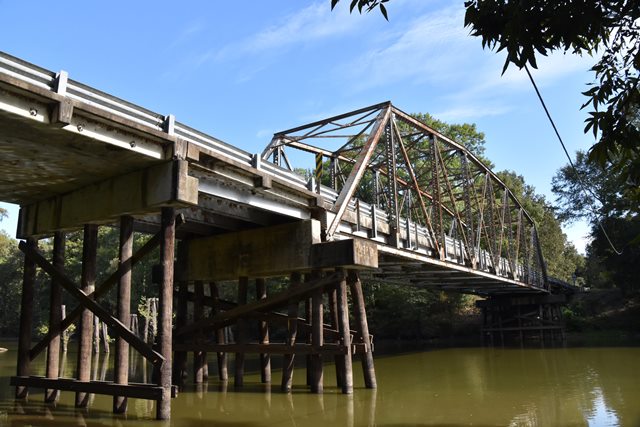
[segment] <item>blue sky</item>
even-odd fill
[[[0,0],[0,50],[54,71],[64,69],[74,79],[163,114],[175,114],[180,121],[251,152],[261,152],[273,132],[389,99],[406,112],[427,112],[448,122],[473,122],[487,135],[486,154],[496,165],[496,170],[511,169],[524,176],[527,182],[553,201],[549,183],[556,170],[567,162],[524,71],[511,69],[501,77],[504,55],[482,49],[480,40],[469,36],[463,25],[464,1],[393,0],[388,4],[389,23],[378,13],[348,15],[348,0],[343,0],[334,12],[330,12],[330,0],[288,0],[149,2],[115,1],[104,2],[66,1],[55,3]],[[541,59],[535,77],[570,151],[589,148],[594,138],[582,132],[586,112],[580,110],[586,83],[593,79],[588,70],[594,61],[591,57],[555,55]],[[564,230],[582,251],[588,229],[584,223]],[[0,223],[13,236],[17,209],[10,208],[10,219]]]

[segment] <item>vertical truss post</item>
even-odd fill
[[[396,147],[394,135],[392,131],[392,122],[390,119],[385,126],[385,133],[386,167],[388,175],[387,190],[387,195],[389,222],[390,245],[398,245],[398,231],[399,227],[398,210],[398,191],[396,169]]]
[[[322,153],[315,153],[315,188],[312,190],[319,194],[320,194],[321,190],[321,186],[323,174],[323,157]]]
[[[332,156],[330,159],[330,184],[332,189],[337,191],[338,190],[337,185],[337,171],[338,163],[337,165],[338,160],[336,156]]]
[[[405,219],[406,235],[406,246],[407,250],[412,248],[411,230],[410,223],[411,225],[411,211],[412,207],[411,202],[411,191],[409,187],[405,188],[406,194],[406,215]],[[417,239],[416,242],[417,244]]]
[[[459,153],[463,171],[463,189],[464,211],[466,226],[468,231],[467,235],[469,236],[469,253],[471,257],[471,264],[474,269],[477,263],[477,255],[475,250],[476,238],[473,221],[473,215],[471,199],[471,192],[474,187],[471,176],[469,163],[467,155],[461,150],[457,153]]]
[[[375,207],[380,207],[380,172],[377,168],[374,170],[373,191],[374,189],[375,204],[374,202]]]
[[[488,223],[485,221],[488,227],[489,240],[488,244],[491,254],[494,273],[498,275],[499,269],[499,261],[500,257],[498,247],[499,242],[497,240],[495,225],[495,195],[491,178],[488,172],[486,176],[488,190],[486,197],[488,199],[487,214],[489,220]]]
[[[440,188],[440,183],[439,158],[440,154],[438,146],[438,141],[434,134],[430,134],[429,137],[431,151],[432,173],[432,193],[433,197],[432,201],[433,213],[435,217],[433,223],[434,232],[436,240],[440,239],[440,249],[439,253],[440,259],[446,259],[446,241],[443,222],[441,193]]]

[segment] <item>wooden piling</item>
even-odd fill
[[[371,342],[366,314],[366,310],[362,287],[357,271],[351,269],[348,274],[348,281],[354,306],[356,324],[365,348],[365,352],[360,355],[362,365],[365,384],[366,388],[376,388],[377,384],[372,351]]]
[[[204,318],[204,306],[203,302],[204,298],[204,285],[202,281],[195,281],[194,286],[194,299],[193,303],[194,323]],[[203,353],[201,350],[197,350],[193,352],[194,383],[201,384],[204,379],[204,362]],[[195,338],[197,344],[202,344],[203,340],[203,335],[202,331],[198,331]]]
[[[46,378],[55,379],[59,377],[61,338],[62,306],[62,298],[61,287],[56,279],[51,279],[50,292],[49,330],[52,335],[52,339],[47,348],[46,373]],[[52,262],[55,267],[64,270],[65,240],[65,234],[57,231],[54,235]],[[45,389],[45,402],[50,403],[57,401],[59,394],[59,390],[49,389]]]
[[[288,329],[287,344],[292,347],[295,345],[297,333],[298,311],[299,300],[290,300],[288,308]],[[295,357],[294,353],[285,355],[283,363],[283,373],[281,386],[281,390],[285,392],[290,392],[292,388],[292,381]],[[301,276],[298,272],[291,273],[289,289],[293,289],[300,286]]]
[[[270,355],[266,353],[260,353],[260,361],[261,383],[271,383],[271,366]],[[269,344],[269,323],[265,320],[261,320],[259,323],[259,344]],[[266,280],[262,278],[257,278],[255,282],[256,288],[256,300],[262,300],[267,298]]]
[[[337,308],[337,291],[335,286],[331,286],[328,291],[328,301],[330,314],[330,322],[332,329],[337,330],[339,329],[339,324]],[[341,388],[343,381],[343,371],[339,368],[341,368],[341,356],[335,354],[334,359],[336,378],[336,383],[337,387]]]
[[[221,352],[217,352],[216,354],[217,358],[218,374],[220,381],[228,381],[227,353]],[[210,288],[210,293],[213,300],[213,305],[211,315],[214,316],[220,311],[219,294],[218,288],[216,282],[212,282],[209,284]],[[215,330],[216,338],[216,342],[219,344],[224,344],[226,343],[224,327]]]
[[[353,381],[352,358],[352,352],[351,348],[349,318],[347,294],[347,286],[346,275],[342,269],[338,271],[343,274],[338,283],[337,290],[337,298],[339,325],[339,331],[341,339],[341,343],[345,346],[347,350],[345,355],[341,357],[341,368],[344,373],[342,388],[342,393],[347,394],[353,393]]]
[[[98,354],[100,351],[100,320],[98,317],[94,315],[93,318],[93,337],[92,346],[93,354]]]
[[[316,348],[320,348],[324,345],[323,329],[324,325],[323,312],[323,293],[322,288],[315,290],[312,296],[312,346]],[[311,355],[311,363],[312,373],[311,378],[311,391],[315,393],[323,393],[323,370],[322,357],[321,353]]]
[[[175,285],[178,286],[176,314],[176,329],[184,327],[187,323],[189,286],[187,281],[183,280]],[[187,360],[187,353],[184,351],[174,351],[173,370],[172,368],[173,380],[173,384],[183,385],[186,378]],[[187,241],[182,240],[177,243],[176,256],[176,277],[185,277],[188,271],[188,246]],[[174,341],[178,344],[184,343],[184,339],[180,337],[176,337]]]
[[[23,269],[23,277],[21,301],[20,324],[18,347],[17,376],[26,376],[30,374],[30,359],[29,354],[31,342],[31,335],[33,320],[33,305],[36,269],[36,264],[31,258],[25,255]],[[26,399],[28,396],[28,388],[25,386],[17,386],[15,393],[16,399]],[[26,244],[33,249],[37,248],[37,241],[33,238],[28,238]]]
[[[117,308],[119,320],[126,325],[131,322],[131,292],[132,270],[133,242],[133,230],[134,222],[132,216],[122,216],[120,220],[119,261],[118,269],[122,271],[118,281]],[[129,344],[121,337],[117,337],[115,349],[114,374],[114,384],[128,384],[129,370]],[[127,398],[123,396],[113,396],[113,413],[125,413],[127,409]]]
[[[235,370],[234,387],[242,387],[244,381],[245,353],[241,351],[235,353]],[[239,307],[247,304],[248,288],[248,277],[240,277],[238,281],[238,294],[237,303]],[[236,340],[238,344],[247,344],[247,332],[246,321],[244,318],[240,318],[237,322],[237,336]]]
[[[77,378],[80,381],[88,382],[91,378],[92,343],[93,321],[94,316],[92,312],[85,308],[82,312],[78,332]],[[81,289],[85,294],[90,295],[94,291],[96,276],[96,266],[98,226],[93,224],[88,224],[84,226],[81,282]],[[75,407],[86,407],[89,400],[89,394],[85,392],[76,392]]]
[[[170,207],[163,207],[161,215],[161,233],[160,258],[162,277],[160,286],[159,329],[158,345],[160,354],[164,357],[165,361],[160,368],[158,384],[162,387],[162,398],[157,402],[156,411],[156,419],[170,419],[171,411],[172,347],[172,325],[173,301],[174,257],[175,229],[175,209]]]

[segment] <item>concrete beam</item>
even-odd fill
[[[321,241],[320,223],[314,219],[292,223],[225,234],[189,241],[188,280],[235,280],[239,277],[268,277],[288,274],[301,268],[310,268],[311,245]]]
[[[173,206],[180,207],[198,204],[198,180],[188,175],[188,162],[177,160],[162,163],[151,167],[101,181],[84,187],[74,191],[21,207],[17,234],[19,239],[29,236],[44,236],[60,230],[71,230],[89,223],[95,224],[115,222],[121,215],[140,215],[157,211],[163,206]]]
[[[351,268],[377,268],[377,245],[363,239],[346,240],[321,243],[321,233],[320,222],[316,220],[306,220],[286,224],[223,234],[189,241],[189,260],[187,276],[177,280],[201,280],[208,281],[235,280],[239,277],[270,277],[286,275],[296,271],[302,272],[322,268],[346,267]]]

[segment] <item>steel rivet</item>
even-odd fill
[[[77,127],[77,129],[80,133],[81,132],[84,130],[84,126],[81,124],[80,123]]]
[[[37,116],[37,112],[38,113],[36,109],[32,108],[31,110],[30,108],[30,115],[33,116]]]
[[[136,146],[136,142],[134,141],[130,141],[130,145],[132,149],[133,148]]]

